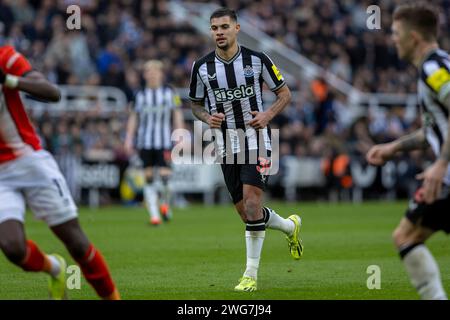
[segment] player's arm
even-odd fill
[[[37,98],[48,101],[53,102],[57,102],[61,99],[60,91],[57,86],[51,83],[45,78],[43,74],[37,71],[31,71],[25,74],[25,76],[18,76],[11,74],[4,73],[1,69],[0,71],[0,83],[8,88],[13,89],[19,90],[27,93]]]
[[[201,121],[207,124],[212,128],[220,128],[223,120],[225,119],[225,115],[222,113],[217,113],[210,115],[205,109],[205,86],[198,72],[198,66],[196,62],[194,62],[192,67],[191,76],[189,95],[189,99],[191,100],[191,109],[194,116]]]
[[[178,108],[174,110],[173,114],[174,124],[174,128],[177,129],[183,129],[184,127],[184,118],[183,113],[181,109],[182,108]]]
[[[124,144],[125,149],[128,154],[132,154],[133,152],[133,141],[135,133],[137,128],[138,116],[136,111],[132,110],[130,110],[130,111],[127,123],[125,141],[125,146]]]
[[[398,139],[388,143],[380,144],[374,146],[367,152],[366,159],[369,164],[373,165],[378,166],[384,165],[387,161],[392,159],[396,153],[401,152],[405,152],[415,150],[426,149],[428,146],[425,135],[425,128],[421,128],[413,132]]]
[[[223,121],[225,117],[223,113],[216,113],[212,115],[209,114],[205,109],[204,105],[202,101],[191,101],[191,108],[192,112],[196,118],[210,126],[210,128],[221,128],[222,121]]]
[[[183,129],[184,127],[184,117],[183,112],[181,108],[182,104],[181,99],[179,95],[175,93],[173,96],[173,127],[176,129]]]
[[[391,142],[394,153],[401,152],[405,152],[415,150],[422,150],[427,148],[428,144],[425,135],[425,128],[421,128],[411,133]]]
[[[267,126],[268,123],[277,115],[282,112],[291,101],[291,94],[290,90],[287,85],[283,85],[283,86],[275,91],[277,97],[275,102],[266,111],[262,112],[252,111],[251,113],[254,117],[249,123],[253,128],[258,129],[262,129]]]
[[[262,129],[266,127],[270,121],[278,114],[283,111],[286,106],[291,102],[291,92],[286,84],[282,75],[271,59],[263,52],[260,56],[262,68],[261,76],[271,91],[273,91],[277,95],[276,101],[264,112],[251,111],[253,118],[248,124],[256,129]]]

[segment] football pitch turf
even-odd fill
[[[403,214],[406,205],[404,201],[394,203],[376,202],[357,205],[343,204],[293,203],[272,202],[268,205],[285,217],[293,213],[299,213],[303,219],[302,236],[305,249],[303,258],[296,262],[290,256],[284,234],[275,230],[267,230],[259,271],[258,291],[254,293],[235,293],[233,289],[245,268],[245,251],[244,226],[231,206],[210,206],[194,205],[175,211],[174,220],[167,224],[155,228],[147,224],[147,214],[144,208],[115,206],[93,210],[85,208],[80,210],[80,220],[85,231],[106,258],[123,299],[176,300],[203,299],[207,300],[238,299],[277,299],[287,300],[318,299],[418,299],[417,295],[411,286],[391,240],[391,234]],[[0,299],[47,299],[47,277],[43,274],[26,273],[8,262],[2,254],[0,258]],[[27,236],[35,241],[47,253],[57,252],[62,254],[70,264],[74,262],[43,222],[35,221],[28,213],[26,225]],[[444,233],[440,232],[427,242],[438,263],[446,291],[450,293],[450,241]],[[381,269],[381,289],[367,289],[367,267],[376,264]],[[93,289],[81,277],[81,289],[69,290],[70,299],[97,299]]]

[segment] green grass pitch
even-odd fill
[[[233,289],[245,268],[245,251],[244,226],[231,206],[212,206],[192,205],[185,209],[175,211],[173,222],[157,227],[147,225],[147,213],[143,208],[109,207],[96,210],[80,209],[81,224],[90,238],[106,258],[123,299],[281,299],[285,300],[314,299],[418,299],[417,295],[411,286],[391,240],[391,234],[404,212],[406,202],[390,203],[366,203],[361,205],[302,203],[297,204],[273,202],[270,206],[285,217],[293,213],[299,213],[303,219],[302,237],[305,248],[303,258],[296,262],[290,257],[284,235],[279,231],[267,230],[260,267],[257,292],[249,294],[235,293]],[[47,299],[47,275],[25,273],[0,256],[0,299]],[[48,253],[57,252],[67,258],[69,265],[74,263],[63,247],[44,224],[28,215],[26,226],[27,236],[37,242],[40,247]],[[450,293],[450,243],[445,234],[441,232],[433,237],[428,243],[439,264],[445,288]],[[97,299],[93,290],[82,277],[80,289],[69,290],[70,299]],[[381,289],[368,289],[366,283],[369,276],[366,272],[369,265],[378,265],[381,270]]]

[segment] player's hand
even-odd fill
[[[255,117],[247,123],[255,129],[262,129],[266,127],[271,119],[267,112],[250,111],[251,115]]]
[[[212,129],[215,128],[221,128],[221,125],[225,118],[225,115],[222,113],[215,113],[210,116],[208,120],[208,124]]]
[[[369,164],[376,166],[381,166],[383,165],[389,160],[393,157],[396,151],[393,143],[387,143],[385,144],[379,144],[374,146],[370,148],[366,155],[366,159]]]
[[[417,175],[416,178],[423,181],[423,198],[426,204],[430,204],[434,202],[440,196],[442,188],[443,179],[448,169],[448,164],[445,160],[438,159],[428,168],[423,172]]]

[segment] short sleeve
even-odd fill
[[[189,95],[189,99],[193,101],[203,101],[205,98],[205,87],[203,82],[199,74],[199,68],[196,62],[194,62],[192,68],[191,73],[191,77]]]
[[[272,91],[275,91],[282,87],[285,83],[284,79],[281,73],[271,59],[264,53],[263,52],[261,56],[262,68],[262,76],[264,81]]]
[[[18,52],[11,46],[6,46],[3,50],[0,57],[0,65],[3,71],[6,73],[18,76],[22,76],[26,73],[32,70],[31,64],[28,61],[22,54]]]
[[[132,99],[130,103],[131,105],[131,109],[129,110],[139,113],[143,104],[144,100],[144,93],[141,89],[134,94]]]
[[[443,62],[435,60],[431,60],[424,63],[422,71],[423,79],[429,88],[434,92],[435,92],[440,102],[444,102],[444,101],[450,92],[450,70],[449,65]]]

